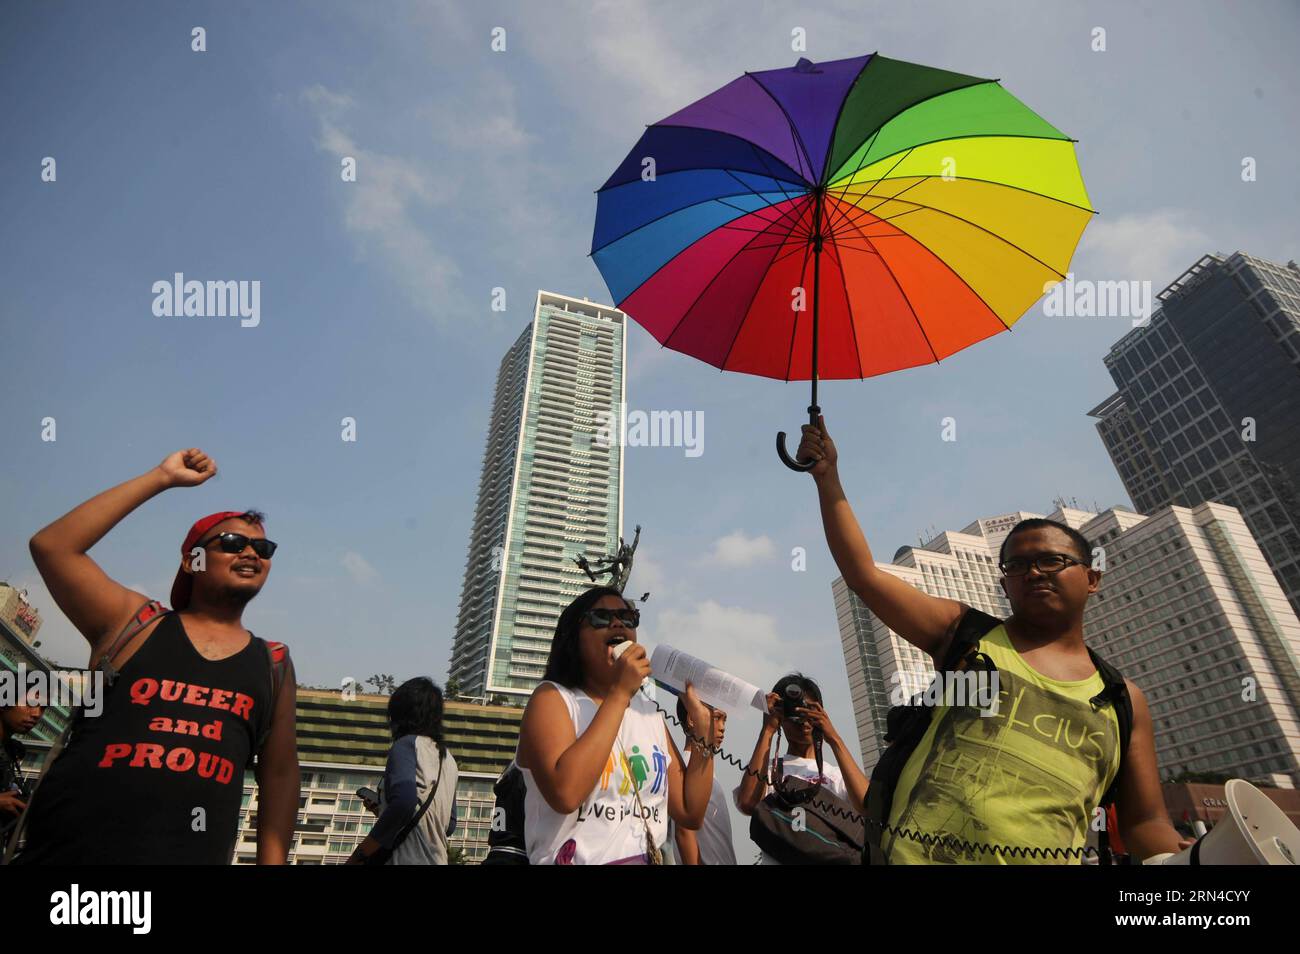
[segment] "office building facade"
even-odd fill
[[[1103,360],[1118,390],[1089,412],[1137,511],[1150,514],[1168,505],[1192,506],[1211,499],[1239,509],[1295,612],[1300,612],[1300,425],[1300,272],[1300,266],[1267,262],[1239,252],[1227,257],[1207,255],[1159,295],[1161,304],[1149,323],[1120,338]]]

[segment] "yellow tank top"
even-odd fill
[[[979,648],[997,665],[999,682],[997,714],[984,717],[977,706],[936,708],[927,731],[901,772],[891,807],[889,825],[921,833],[950,835],[972,845],[1022,846],[1049,849],[1079,849],[1084,846],[1092,813],[1119,769],[1119,724],[1112,704],[1094,710],[1089,700],[1105,688],[1100,673],[1075,681],[1052,680],[1032,669],[1012,646],[1004,625],[982,637]],[[991,864],[1080,863],[1079,855],[1028,855],[949,844],[923,843],[891,831],[881,841],[890,864]]]

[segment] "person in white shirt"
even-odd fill
[[[766,781],[768,770],[767,762],[774,737],[779,729],[786,738],[787,751],[782,760],[783,775],[820,783],[828,791],[848,802],[857,811],[862,811],[869,781],[822,706],[822,694],[816,682],[798,673],[781,677],[766,698],[768,708],[749,766],[733,795],[738,811],[749,816],[770,791]],[[815,738],[819,732],[841,769],[824,761],[821,775],[817,769]],[[802,693],[803,704],[786,713],[784,701],[790,686],[796,686]],[[761,864],[778,864],[763,851]]]
[[[670,816],[680,827],[698,829],[704,820],[712,788],[714,755],[707,745],[693,745],[689,763],[685,763],[669,735],[664,717],[640,688],[652,672],[645,648],[635,644],[640,613],[615,587],[593,587],[574,600],[560,615],[543,679],[531,697],[522,720],[516,761],[526,780],[524,835],[530,864],[654,864],[662,854]],[[708,712],[688,683],[684,701],[695,722],[708,726]],[[615,657],[615,646],[632,641],[632,648]]]
[[[725,791],[715,775],[708,807],[701,827],[695,831],[670,823],[670,842],[675,849],[678,865],[736,865],[729,808]],[[690,718],[683,700],[679,698],[677,704],[677,720],[683,728],[689,746],[690,739],[704,737],[700,727]],[[721,745],[725,734],[726,710],[712,708],[706,705],[714,720],[717,745]]]

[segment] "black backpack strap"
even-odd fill
[[[888,745],[873,769],[863,807],[866,823],[863,864],[887,863],[882,848],[884,826],[888,823],[895,789],[902,771],[928,727],[934,710],[928,706],[905,704],[891,708],[887,717],[888,730],[884,739]],[[959,621],[951,642],[939,667],[940,671],[954,671],[962,661],[978,651],[980,640],[1004,621],[967,605]],[[992,666],[992,662],[984,657],[987,665]]]
[[[1099,806],[1104,812],[1116,802],[1125,758],[1127,753],[1132,729],[1133,715],[1132,701],[1123,675],[1089,647],[1089,656],[1105,684],[1104,689],[1089,701],[1095,711],[1105,705],[1111,705],[1115,713],[1119,730],[1119,761],[1115,777],[1101,798]],[[1099,863],[1108,865],[1113,863],[1109,834],[1109,818],[1107,815],[1098,834]]]
[[[257,741],[257,753],[260,753],[270,733],[277,707],[277,703],[281,688],[285,680],[289,663],[288,647],[282,643],[262,640],[267,656],[271,671],[273,688],[270,715],[267,720],[266,727]]]
[[[1088,652],[1093,663],[1102,677],[1105,684],[1103,691],[1092,698],[1090,702],[1095,710],[1108,704],[1113,705],[1119,728],[1120,762],[1121,769],[1126,756],[1132,731],[1133,715],[1132,701],[1125,680],[1121,674],[1094,651],[1089,648]],[[1102,798],[1101,804],[1106,805],[1114,802],[1118,793],[1119,771]]]
[[[983,637],[1004,621],[976,609],[968,607],[962,616],[940,667],[944,671],[954,671],[958,664],[976,648]]]
[[[150,599],[133,616],[106,651],[102,654],[94,667],[103,671],[106,685],[112,686],[120,673],[113,664],[120,648],[157,618],[172,613],[158,601]]]

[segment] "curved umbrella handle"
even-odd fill
[[[786,432],[779,431],[776,438],[776,450],[782,462],[790,469],[799,472],[809,472],[818,462],[814,460],[798,461],[791,457],[786,448]],[[810,425],[817,425],[820,412],[820,407],[813,405],[808,408]]]

